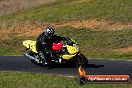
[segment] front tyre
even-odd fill
[[[78,66],[82,65],[80,66],[84,67],[87,67],[88,65],[88,59],[82,54],[80,54],[77,56],[78,60]]]

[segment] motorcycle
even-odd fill
[[[87,66],[88,62],[88,59],[79,51],[79,47],[77,43],[75,42],[76,41],[70,38],[66,38],[66,39],[59,41],[53,43],[51,47],[52,47],[52,51],[53,55],[52,58],[50,54],[48,51],[43,52],[45,53],[43,54],[37,51],[36,46],[36,41],[28,40],[23,41],[23,45],[26,47],[26,51],[24,55],[24,56],[28,57],[31,61],[32,62],[36,64],[38,64],[42,66],[46,66],[45,62],[45,58],[47,58],[46,60],[48,59],[50,63],[50,64],[54,62],[57,63],[61,64],[65,63],[69,63],[73,65],[74,64],[78,67],[79,65],[80,67],[80,65],[84,67]]]

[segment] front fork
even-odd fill
[[[77,59],[76,63],[77,67],[82,66],[83,62],[81,58],[80,59],[81,52],[78,52],[75,57],[76,57],[76,61]]]

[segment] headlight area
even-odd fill
[[[79,49],[79,48],[78,44],[73,44],[73,48],[74,46],[78,51]]]

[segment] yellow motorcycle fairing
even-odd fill
[[[67,54],[60,56],[64,59],[68,60],[75,56],[77,54],[72,55]]]
[[[36,53],[38,53],[36,49],[36,41],[29,40],[25,40],[24,42],[23,40],[23,45],[27,48],[28,48],[32,51]]]
[[[76,48],[78,47],[66,45],[67,49],[69,53],[70,54],[66,54],[62,55],[62,58],[67,60],[70,59],[76,55],[76,54],[79,50]]]
[[[73,46],[66,45],[68,46],[66,46],[69,53],[72,54],[76,54],[79,50],[78,51],[77,47]]]

